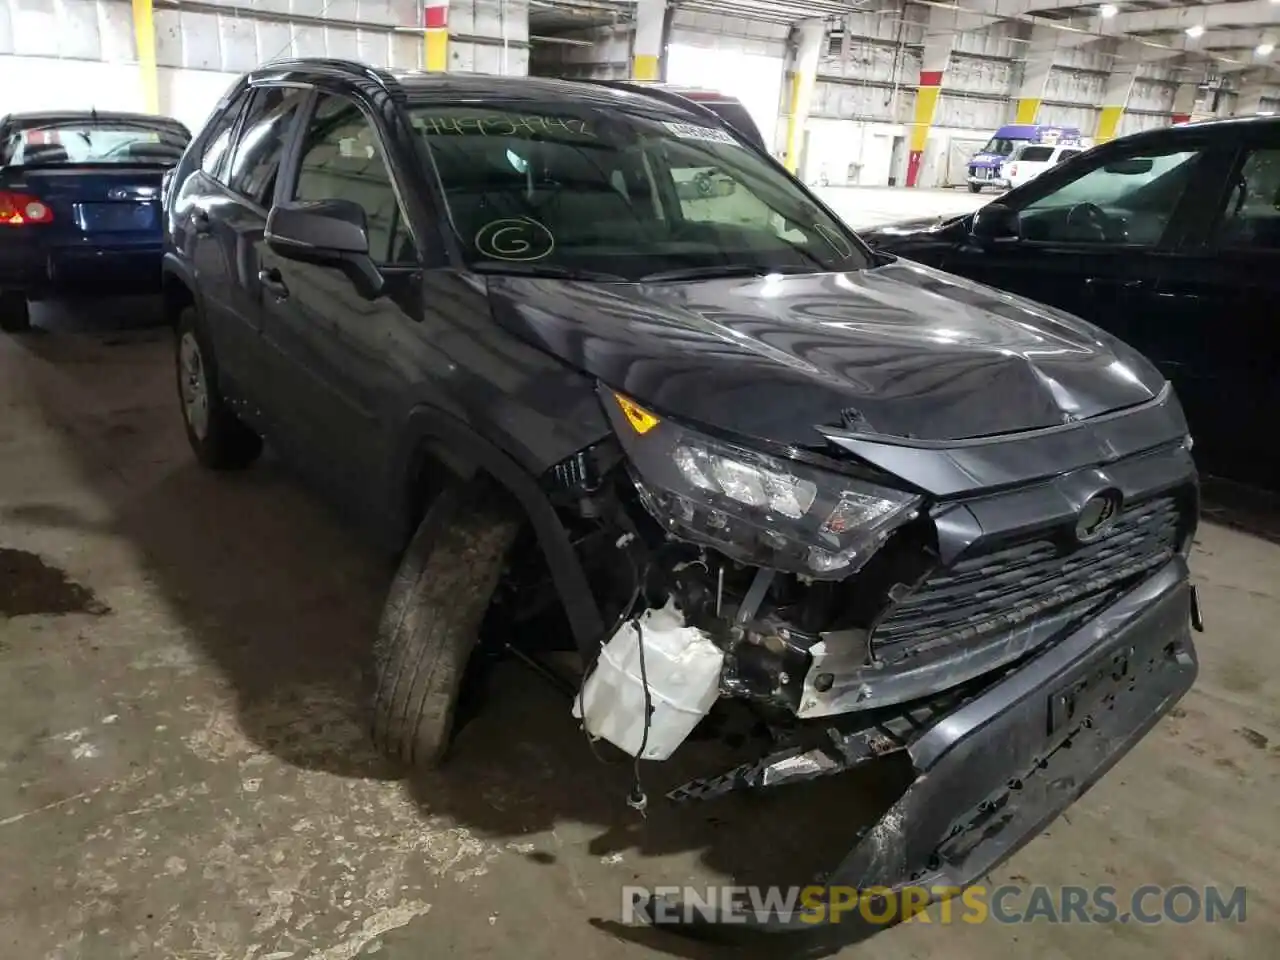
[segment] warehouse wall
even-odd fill
[[[94,106],[104,109],[139,109],[143,101],[143,86],[138,74],[130,4],[107,0],[0,0],[0,112]]]
[[[676,9],[672,17],[666,52],[666,82],[723,91],[739,98],[758,125],[767,144],[774,142],[779,121],[779,106],[783,86],[788,26],[779,24]],[[630,76],[634,24],[627,23],[597,27],[565,34],[570,39],[584,41],[590,45],[536,44],[532,71],[538,75],[584,77],[596,79],[625,79]]]
[[[631,56],[634,27],[631,22],[563,32],[563,37],[573,43],[535,43],[531,53],[530,72],[536,75],[615,80],[628,79],[631,71]]]
[[[905,178],[906,149],[930,8],[910,3],[883,4],[879,9],[853,12],[832,35],[821,62],[800,173],[809,182],[872,184],[903,183]],[[955,40],[921,166],[920,186],[934,186],[962,182],[967,158],[985,143],[1000,125],[1012,122],[1030,34],[1024,24],[1006,22],[962,33]],[[1117,49],[1115,40],[1057,50],[1043,93],[1039,122],[1077,126],[1087,137],[1095,131]],[[1180,73],[1167,64],[1156,63],[1139,66],[1120,132],[1125,133],[1169,124]]]
[[[154,16],[161,112],[173,115],[195,129],[201,125],[219,96],[240,73],[284,55],[352,58],[387,68],[419,69],[423,57],[418,0],[205,0],[184,3],[181,10],[157,6]],[[130,0],[0,0],[0,112],[54,108],[145,109],[145,93],[138,69]],[[527,0],[451,0],[450,69],[518,75],[528,73]]]

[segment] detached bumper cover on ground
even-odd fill
[[[1179,557],[1072,634],[921,733],[908,748],[918,777],[900,799],[860,841],[827,879],[828,887],[957,888],[973,883],[1030,840],[1079,797],[1147,733],[1193,685],[1199,667],[1191,637],[1194,597],[1185,560]],[[746,923],[771,932],[809,930],[830,920],[826,911],[747,917]],[[675,906],[650,904],[651,918],[680,917],[675,925],[715,925],[720,917]],[[861,910],[841,913],[839,928],[827,928],[842,941],[863,934]],[[742,915],[734,916],[735,930],[743,927]]]

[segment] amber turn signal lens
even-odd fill
[[[660,418],[646,410],[634,401],[624,395],[615,392],[614,397],[624,415],[634,430],[639,434],[645,434],[661,423]]]

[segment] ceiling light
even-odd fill
[[[1099,13],[1102,18],[1109,18],[1113,17],[1119,12],[1116,4],[1106,3],[1100,6]],[[1280,0],[1274,0],[1274,2],[1280,2]]]
[[[1205,26],[1197,24],[1189,27],[1185,31],[1186,35],[1192,38],[1197,38],[1203,35],[1205,31]]]
[[[1275,44],[1271,42],[1263,42],[1255,47],[1255,54],[1262,56],[1267,56],[1273,53],[1275,49]]]

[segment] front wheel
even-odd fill
[[[176,366],[178,390],[188,441],[200,464],[215,470],[241,469],[257,459],[262,449],[262,439],[242,422],[230,409],[218,389],[217,367],[213,353],[199,327],[195,308],[189,307],[182,311],[178,321]]]
[[[30,320],[29,305],[25,295],[19,292],[8,291],[0,293],[0,330],[9,333],[17,333],[24,332],[30,329]]]
[[[425,768],[437,766],[444,758],[452,732],[455,709],[465,670],[519,527],[518,516],[490,485],[483,483],[451,486],[436,497],[407,549],[392,584],[382,616],[374,651],[375,693],[373,707],[373,734],[379,748],[395,759]]]
[[[974,194],[980,193],[982,189],[982,184],[976,184],[972,183],[968,185],[969,191]]]

